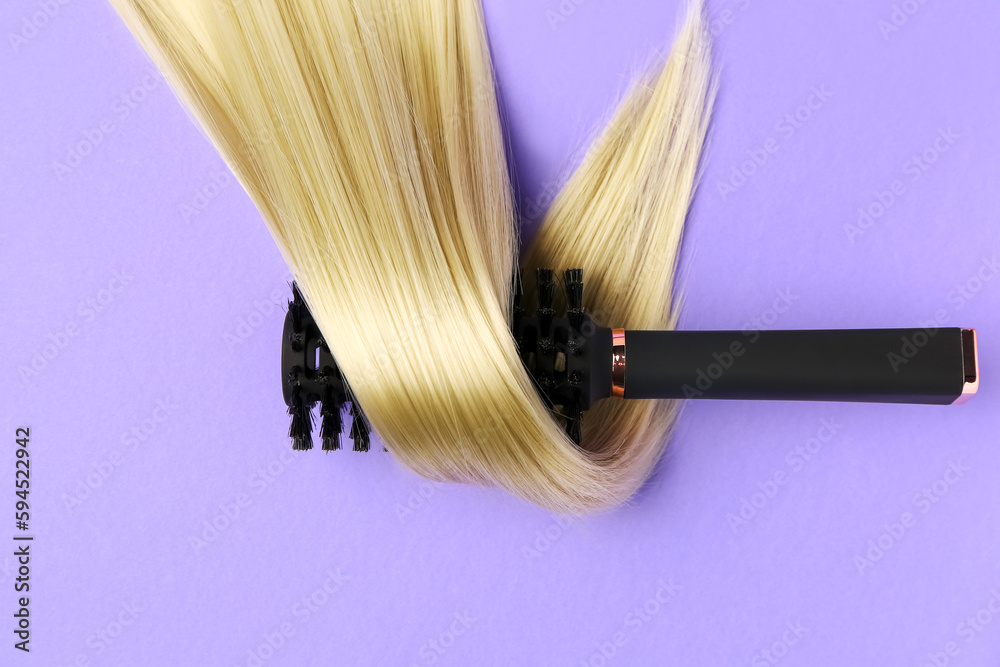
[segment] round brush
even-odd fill
[[[977,392],[979,381],[975,329],[960,328],[746,331],[654,331],[614,329],[598,325],[584,310],[582,270],[572,269],[564,272],[566,307],[561,313],[554,308],[554,281],[551,269],[536,270],[536,307],[526,309],[520,289],[515,289],[512,331],[521,358],[542,399],[565,419],[566,432],[575,443],[580,444],[582,415],[595,401],[611,397],[630,399],[728,399],[844,401],[928,404],[959,404]],[[295,284],[283,330],[281,367],[283,394],[291,419],[290,435],[295,450],[312,449],[312,408],[320,402],[322,450],[339,450],[343,407],[350,402],[352,421],[350,434],[354,451],[368,451],[370,428]]]

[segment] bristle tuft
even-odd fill
[[[353,419],[350,437],[354,441],[353,450],[357,452],[368,452],[370,445],[370,427],[363,412],[358,406],[357,402],[352,400],[351,414]]]
[[[551,323],[555,314],[553,308],[553,271],[550,269],[537,269],[536,274],[538,307],[537,312],[537,317],[543,334],[548,334],[550,329]]]
[[[522,311],[523,290],[520,272],[516,271],[514,274],[512,281],[513,286],[512,297],[512,304],[514,312]]]
[[[582,279],[582,269],[570,269],[565,271],[564,277],[565,279],[565,286],[567,297],[567,304],[569,309],[582,309],[582,290],[583,286]]]
[[[288,310],[292,317],[293,331],[296,333],[302,333],[303,319],[307,311],[305,302],[295,282],[291,285],[293,296],[292,300],[288,302]]]
[[[292,401],[292,405],[288,407],[288,413],[291,417],[291,422],[289,430],[289,436],[293,441],[293,450],[302,451],[312,449],[312,420],[311,405],[305,403],[296,388]]]
[[[538,304],[539,310],[546,309],[551,309],[553,305],[553,289],[554,285],[553,278],[553,271],[550,269],[536,269],[536,277],[538,296]]]
[[[581,327],[583,319],[583,294],[582,269],[570,269],[565,271],[564,276],[567,301],[567,317],[573,326],[578,329]]]
[[[342,428],[342,421],[341,414],[342,406],[332,390],[328,388],[321,407],[321,435],[323,451],[336,451],[341,449],[340,436]]]

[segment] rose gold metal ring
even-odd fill
[[[612,395],[623,398],[625,394],[625,372],[626,368],[625,363],[626,359],[625,352],[625,329],[612,329],[612,367],[611,371],[612,379]]]

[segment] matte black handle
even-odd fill
[[[975,333],[972,329],[940,328],[928,329],[807,330],[780,331],[626,331],[625,398],[691,398],[805,400],[947,404],[974,393],[979,381],[975,355]]]

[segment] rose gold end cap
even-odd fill
[[[962,392],[951,404],[958,405],[966,402],[977,393],[979,386],[979,372],[977,338],[975,329],[961,329],[964,370],[964,383]]]

